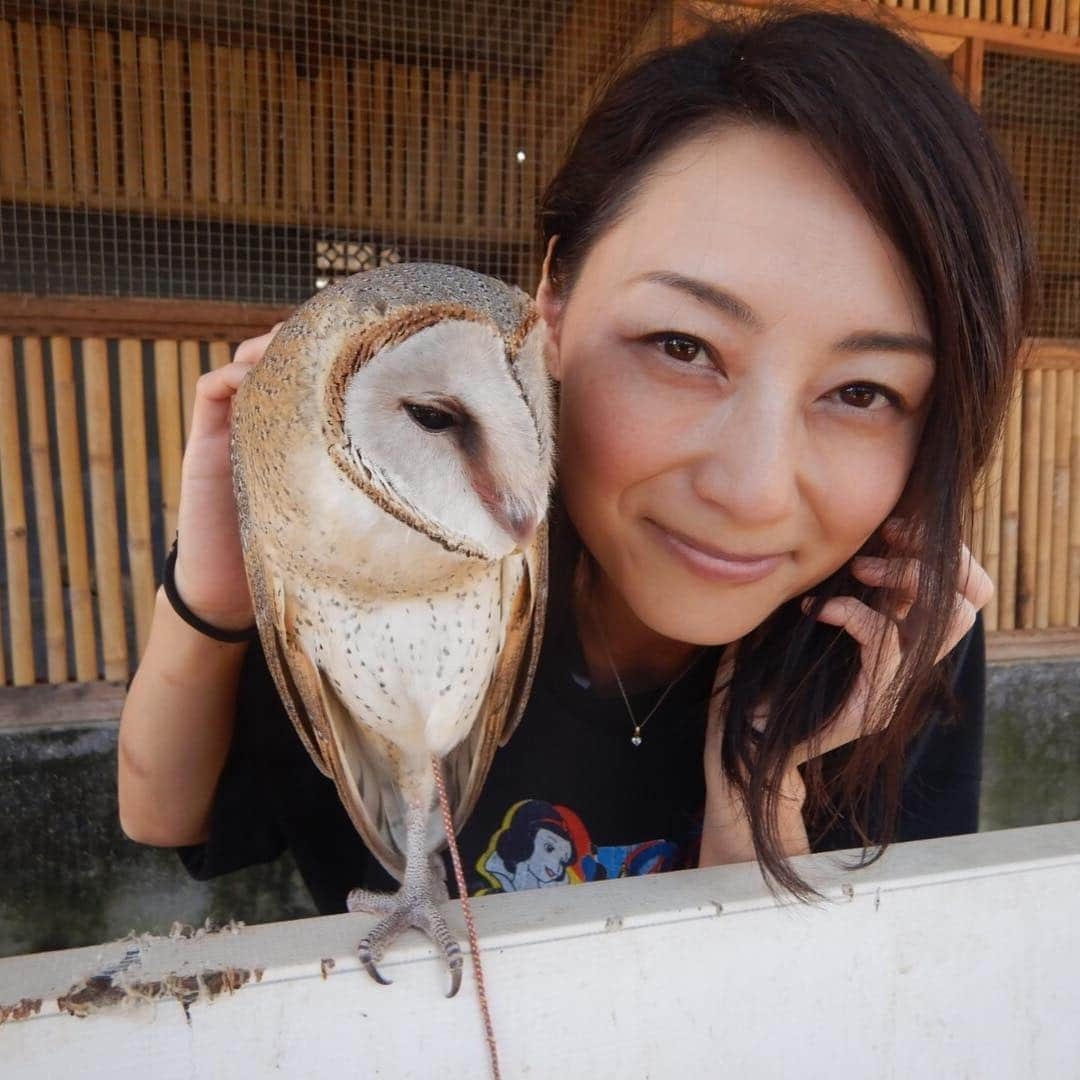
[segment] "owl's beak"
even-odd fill
[[[523,503],[511,495],[502,500],[502,513],[495,514],[496,519],[506,532],[514,538],[520,548],[526,547],[534,536],[538,525],[538,517]]]

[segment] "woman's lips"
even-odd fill
[[[645,519],[655,530],[662,544],[689,569],[709,580],[730,583],[750,583],[760,580],[772,572],[785,557],[785,553],[766,555],[740,555],[724,552],[712,545],[705,546],[700,542],[670,530],[649,519]]]

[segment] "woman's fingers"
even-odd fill
[[[193,409],[190,440],[222,438],[229,431],[230,403],[239,386],[251,369],[262,357],[281,324],[277,323],[268,333],[244,341],[238,346],[230,363],[202,374],[196,382],[195,405]]]

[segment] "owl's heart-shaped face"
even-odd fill
[[[535,324],[514,356],[508,355],[507,343],[490,322],[448,318],[419,330],[404,340],[380,349],[351,376],[344,390],[343,425],[349,448],[365,469],[439,537],[462,538],[472,548],[498,559],[527,544],[546,512],[552,473],[551,449],[542,430],[547,421],[546,389],[540,322]]]

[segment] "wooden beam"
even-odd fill
[[[988,633],[986,637],[986,653],[988,662],[993,663],[1025,662],[1056,659],[1080,659],[1080,627],[1054,629],[1002,630]]]
[[[864,4],[853,6],[850,10],[874,18],[891,16],[915,30],[944,35],[957,35],[993,44],[996,49],[1026,54],[1052,55],[1080,60],[1080,37],[1055,32],[983,21],[975,19],[889,6],[868,0]],[[740,9],[770,8],[774,0],[743,0],[738,4],[708,0],[678,0],[673,17],[675,40],[684,40],[695,35],[695,16],[711,19],[721,19]],[[815,2],[806,5],[818,10],[826,5]]]
[[[123,682],[98,681],[0,688],[0,731],[30,728],[63,727],[96,723],[116,723],[119,718],[127,688]]]
[[[108,338],[125,337],[150,339],[163,338],[236,341],[265,331],[276,322],[286,319],[295,306],[220,302],[216,301],[76,296],[36,296],[25,294],[0,294],[0,334],[53,335]]]

